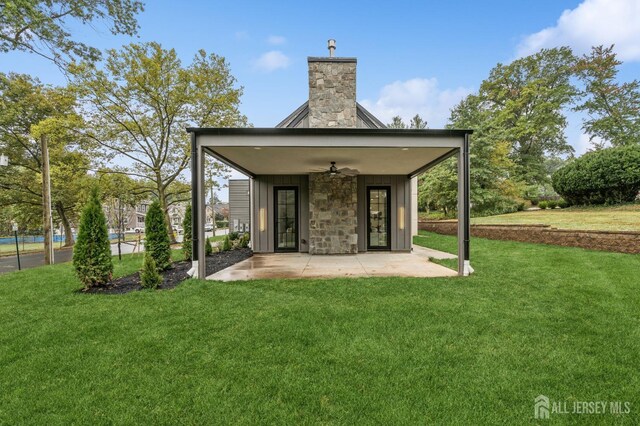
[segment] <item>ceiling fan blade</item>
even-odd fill
[[[342,174],[350,176],[358,175],[359,173],[359,171],[355,169],[346,168],[342,168],[338,171]]]

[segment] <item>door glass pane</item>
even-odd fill
[[[372,248],[389,248],[389,236],[388,221],[389,217],[388,194],[389,190],[385,188],[377,189],[369,189],[369,236],[369,246]]]
[[[276,192],[276,198],[275,202],[276,206],[276,241],[277,249],[284,250],[293,250],[296,248],[297,232],[297,221],[296,190],[292,189],[278,189]]]

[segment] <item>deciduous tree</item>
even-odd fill
[[[236,82],[224,58],[201,50],[195,55],[191,64],[184,68],[174,49],[166,50],[159,43],[130,44],[119,51],[109,50],[103,70],[88,62],[73,68],[75,86],[83,100],[84,111],[92,130],[85,133],[95,144],[97,150],[107,162],[116,159],[129,165],[126,169],[130,175],[150,181],[164,213],[168,232],[171,233],[167,209],[172,197],[171,189],[176,188],[183,172],[189,165],[190,147],[185,128],[189,126],[208,127],[234,127],[246,125],[246,118],[238,110],[242,88],[236,87]]]
[[[583,99],[574,109],[586,112],[587,116],[583,123],[583,130],[589,134],[591,142],[598,148],[602,148],[602,143],[598,139],[616,146],[640,144],[640,83],[637,79],[629,82],[621,83],[617,81],[618,69],[622,62],[618,60],[612,46],[607,47],[597,46],[592,48],[590,54],[585,54],[577,60],[575,67],[576,74],[584,86],[582,91]]]
[[[63,1],[49,0],[45,1],[27,0],[8,0],[0,3],[0,52],[7,52],[16,50],[33,53],[48,59],[60,66],[65,66],[70,60],[77,59],[96,61],[100,56],[99,50],[75,39],[68,29],[70,24],[77,23],[92,26],[98,23],[105,24],[113,34],[135,35],[138,27],[135,15],[143,10],[143,3],[136,0],[67,0]]]

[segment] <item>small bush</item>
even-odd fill
[[[560,199],[558,202],[558,207],[560,207],[562,209],[569,207],[569,203],[565,200],[564,199]]]
[[[557,206],[557,201],[555,200],[549,200],[547,203],[547,207],[550,209],[555,209]]]
[[[241,236],[243,237],[240,237],[238,245],[239,248],[247,248],[249,247],[250,237],[249,233],[245,233]]]
[[[522,202],[517,205],[517,211],[524,211],[525,209],[525,203]]]
[[[145,250],[153,257],[157,267],[161,271],[167,269],[170,264],[170,256],[171,254],[170,241],[163,212],[158,201],[153,201],[149,207],[145,220]]]
[[[226,235],[221,248],[221,251],[227,251],[231,250],[232,247],[229,235]]]
[[[182,245],[184,258],[186,260],[192,260],[192,220],[191,216],[192,214],[192,210],[191,205],[188,205],[185,210],[185,216],[183,220],[183,241]]]
[[[640,189],[640,144],[620,147],[609,148],[587,153],[558,170],[552,176],[553,189],[571,204],[615,204],[634,201]]]
[[[205,255],[208,256],[212,255],[213,253],[213,248],[212,246],[209,238],[205,238]]]
[[[239,239],[239,233],[235,231],[228,234],[229,238],[231,241],[235,241]]]
[[[530,201],[532,206],[537,206],[539,202],[539,199],[537,198],[531,198],[531,200]]]
[[[538,203],[538,207],[541,209],[547,209],[548,205],[548,202],[546,201],[541,201]]]
[[[73,253],[73,265],[77,276],[86,288],[99,286],[107,284],[111,280],[113,268],[110,243],[105,217],[97,187],[93,187],[90,197],[82,213],[79,226],[79,230]]]
[[[145,252],[143,267],[140,273],[141,282],[141,286],[146,289],[155,289],[159,286],[162,281],[162,278],[159,273],[155,262],[153,258],[149,252]]]

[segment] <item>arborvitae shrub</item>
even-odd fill
[[[222,245],[221,251],[228,251],[232,249],[231,242],[229,236],[230,235],[226,235]]]
[[[97,187],[93,187],[90,197],[82,213],[73,254],[73,266],[78,277],[86,288],[105,285],[111,280],[113,267],[109,237],[105,217]]]
[[[156,264],[153,258],[149,252],[145,252],[143,267],[141,273],[140,271],[141,285],[142,287],[148,289],[155,289],[159,286],[162,281],[162,278],[158,272]]]
[[[192,260],[192,217],[191,219],[192,209],[190,204],[185,210],[185,216],[183,222],[183,243],[182,243],[184,258],[186,260]]]
[[[169,236],[167,230],[165,219],[161,208],[159,202],[155,201],[149,206],[145,220],[145,249],[153,258],[159,271],[167,269],[170,264],[170,256],[171,252]]]
[[[209,239],[210,238],[205,238],[205,255],[209,256],[209,255],[213,254],[213,248]]]

